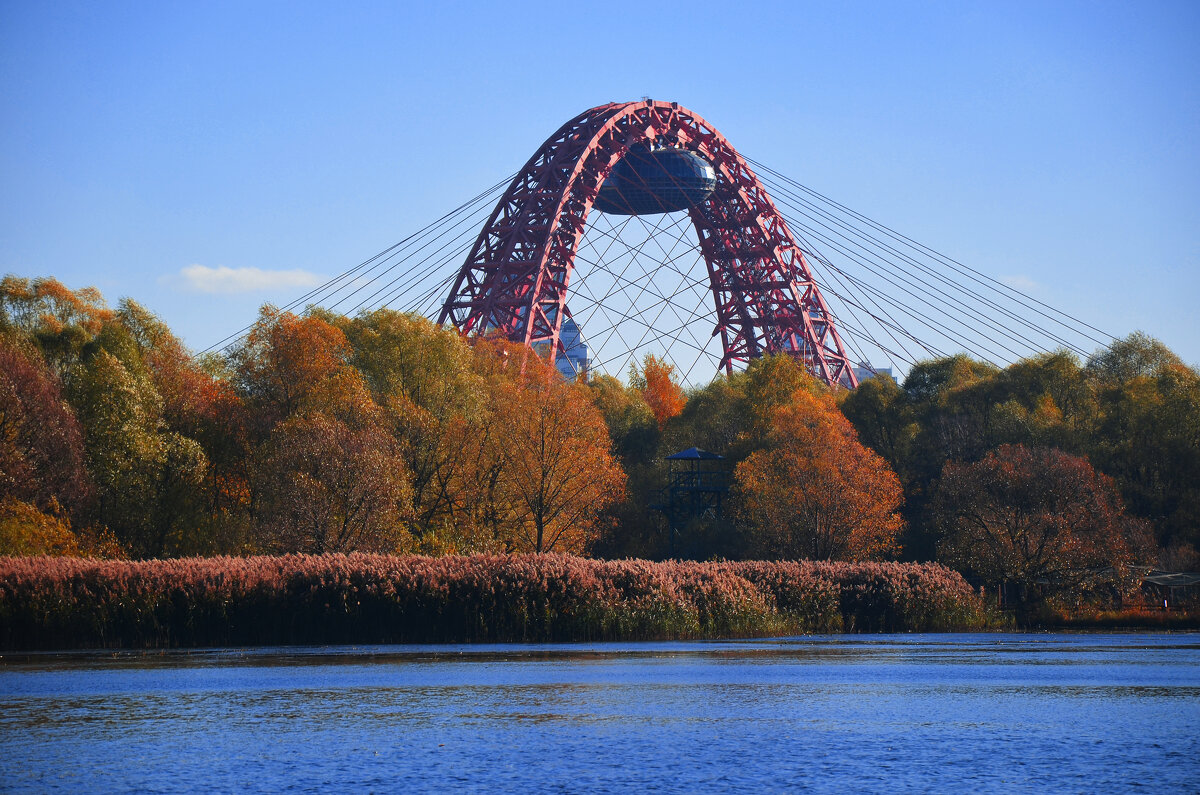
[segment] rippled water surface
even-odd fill
[[[1199,791],[1200,787],[1200,635],[908,635],[815,637],[739,642],[564,645],[353,647],[18,655],[0,658],[0,789],[23,791],[393,791],[461,789],[549,791],[846,790],[888,791]]]

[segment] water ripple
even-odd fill
[[[1153,786],[1155,790],[1194,791],[1200,770],[1200,646],[1195,635],[950,635],[826,637],[706,643],[297,648],[16,655],[0,659],[0,787],[18,792],[220,790],[291,792],[433,790],[659,792],[837,790],[908,792],[938,790],[1002,791],[1043,789],[1090,792]]]

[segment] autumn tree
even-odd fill
[[[38,347],[51,371],[68,389],[77,366],[84,355],[86,347],[100,334],[103,327],[113,319],[114,314],[95,287],[87,287],[73,291],[53,278],[27,279],[7,274],[0,282],[0,328],[19,332]]]
[[[482,352],[475,351],[456,331],[439,327],[423,317],[382,309],[351,319],[332,319],[344,330],[353,350],[353,364],[362,372],[383,412],[411,476],[414,509],[411,527],[419,549],[430,552],[479,551],[493,548],[479,522],[480,503],[485,500],[491,464],[486,453],[491,427],[485,377],[479,365]]]
[[[344,331],[352,351],[352,363],[366,378],[374,393],[378,395],[404,394],[411,403],[436,416],[474,412],[479,405],[481,377],[473,370],[473,350],[455,330],[440,327],[424,317],[384,308],[351,319],[334,317],[330,320]]]
[[[82,435],[76,419],[62,399],[57,379],[42,365],[37,350],[19,348],[14,340],[0,336],[0,554],[19,555],[42,554],[80,554],[80,541],[71,528],[71,513],[81,511],[92,489],[84,464]]]
[[[661,433],[655,467],[639,471],[638,483],[631,485],[630,493],[640,498],[642,513],[649,513],[650,505],[660,502],[658,492],[668,484],[665,457],[693,446],[722,455],[731,471],[750,454],[767,446],[774,410],[789,402],[796,391],[803,391],[815,394],[828,394],[828,389],[805,371],[801,363],[790,355],[760,357],[750,362],[745,371],[718,375],[707,385],[691,390],[681,413],[669,420]],[[676,549],[696,558],[745,556],[751,554],[745,538],[724,519],[706,518],[695,522],[679,539]],[[669,547],[668,536],[663,532],[661,554],[666,554]],[[646,547],[629,545],[641,553]]]
[[[947,460],[974,461],[1003,443],[1061,447],[1075,453],[1087,453],[1092,442],[1097,414],[1096,394],[1075,354],[1061,350],[1030,356],[1003,369],[959,355],[918,362],[900,388],[886,378],[871,379],[838,397],[843,411],[856,427],[864,444],[883,455],[900,477],[905,489],[904,512],[909,528],[904,540],[905,554],[920,560],[935,557],[937,540],[931,513],[931,487]]]
[[[180,554],[202,554],[246,552],[255,549],[250,534],[250,491],[249,476],[250,448],[248,414],[243,399],[237,394],[222,357],[195,357],[158,317],[130,299],[120,300],[116,316],[136,347],[147,378],[159,398],[161,423],[167,431],[198,443],[207,459],[202,482],[193,488],[187,483],[175,483],[179,499],[175,502],[172,520],[187,527],[187,532],[180,534],[174,549]]]
[[[601,416],[589,398],[586,386],[566,382],[552,369],[527,365],[527,377],[497,382],[493,398],[494,455],[499,464],[496,475],[498,533],[512,551],[541,552],[557,551],[582,552],[595,536],[597,516],[608,505],[622,497],[625,475],[611,454],[608,431]]]
[[[117,318],[135,345],[151,383],[160,397],[164,423],[173,430],[198,439],[212,434],[212,423],[225,421],[234,393],[226,372],[211,366],[214,362],[194,356],[157,316],[132,300],[124,299],[119,302]]]
[[[860,444],[854,431],[829,395],[798,389],[790,401],[774,409],[766,447],[755,452],[738,465],[734,475],[745,521],[751,523],[752,554],[763,557],[862,560],[880,559],[894,553],[903,523],[896,511],[903,499],[899,480],[880,457]]]
[[[411,478],[385,417],[361,370],[352,365],[353,350],[344,332],[321,311],[302,317],[266,306],[248,336],[231,356],[235,384],[250,410],[252,453],[249,466],[252,512],[262,542],[275,551],[344,551],[352,549],[400,551],[408,548],[407,522],[411,519]]]
[[[378,425],[366,424],[356,428],[321,412],[296,415],[276,428],[265,447],[265,456],[261,465],[259,518],[268,547],[277,551],[314,553],[360,551],[401,552],[409,550],[410,537],[403,525],[410,514],[411,494],[407,473],[399,459],[395,440]]]
[[[72,530],[66,517],[43,512],[33,505],[10,498],[0,499],[0,555],[26,556],[31,555],[79,556],[82,550],[79,539]]]
[[[41,363],[36,351],[23,351],[12,342],[0,336],[0,499],[10,498],[23,501],[46,509],[55,504],[68,508],[78,507],[91,491],[84,465],[82,435],[78,422],[63,400],[57,381]]]
[[[686,403],[686,397],[682,388],[677,382],[674,365],[662,361],[649,353],[644,359],[641,368],[631,365],[629,374],[630,386],[640,392],[644,400],[649,407],[660,429],[664,427],[667,421],[681,413]]]
[[[785,354],[758,357],[750,362],[745,371],[743,385],[746,409],[750,423],[746,430],[747,434],[764,442],[770,434],[776,411],[780,407],[793,403],[797,392],[806,392],[816,395],[828,394],[828,388],[805,370],[803,364],[795,357]]]
[[[95,498],[85,515],[76,509],[74,518],[101,537],[107,524],[135,554],[158,555],[217,551],[206,537],[211,527],[204,527],[211,501],[206,497],[203,478],[211,470],[205,448],[196,437],[201,424],[212,430],[230,425],[225,406],[209,406],[204,424],[196,421],[206,395],[218,392],[217,380],[201,372],[183,346],[156,317],[132,301],[124,300],[114,313],[94,287],[71,291],[53,279],[25,280],[7,276],[0,285],[0,328],[44,354],[81,424],[87,458],[77,474],[93,481]]]
[[[265,306],[247,336],[230,354],[235,386],[254,411],[260,433],[284,420],[318,395],[318,390],[328,385],[329,380],[350,366],[351,348],[343,332],[320,317],[300,316]]]
[[[707,385],[692,391],[681,413],[669,423],[664,433],[664,446],[659,450],[664,456],[694,445],[719,454],[736,463],[766,443],[775,410],[791,401],[796,392],[803,391],[815,394],[827,394],[828,388],[805,371],[802,364],[788,354],[754,358],[744,371],[719,375]]]
[[[941,559],[994,585],[1005,582],[1017,585],[1028,605],[1055,594],[1076,590],[1111,574],[1110,568],[1143,561],[1151,546],[1144,523],[1126,516],[1112,480],[1096,472],[1085,459],[1051,448],[1031,448],[1019,445],[1004,445],[973,463],[948,462],[936,487],[936,519],[942,534]]]

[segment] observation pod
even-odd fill
[[[686,210],[702,204],[714,191],[717,185],[717,175],[712,165],[694,152],[676,148],[651,149],[642,145],[632,147],[615,165],[603,184],[593,204],[594,208],[608,214],[627,215],[650,215]]]
[[[829,385],[858,386],[833,317],[805,257],[787,225],[748,163],[719,132],[695,113],[677,104],[646,99],[640,102],[619,102],[593,107],[565,123],[543,143],[514,178],[481,229],[444,302],[437,323],[453,325],[462,335],[494,333],[533,349],[545,345],[556,358],[568,352],[561,332],[568,316],[567,297],[577,253],[592,209],[621,214],[686,210],[705,261],[715,314],[712,336],[721,338],[720,368],[727,372],[762,355],[784,354],[795,358],[813,375]],[[707,196],[697,202],[679,182],[676,167]],[[636,188],[645,189],[652,177],[664,187],[648,190],[648,207],[632,200]],[[656,164],[644,172],[638,164],[643,158]],[[619,197],[601,203],[600,195]],[[713,190],[705,184],[715,177]]]

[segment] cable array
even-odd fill
[[[390,247],[341,273],[289,303],[278,308],[282,311],[293,311],[303,307],[319,307],[349,315],[382,307],[388,307],[429,316],[441,302],[484,221],[492,212],[497,197],[508,185],[516,174],[511,174]],[[232,348],[254,326],[246,326],[202,350],[198,355]]]
[[[910,238],[839,203],[760,162],[747,157],[818,274],[827,297],[831,296],[839,324],[868,356],[864,361],[886,362],[892,368],[904,370],[921,359],[962,352],[999,366],[1053,350],[1067,350],[1084,358],[1097,347],[1107,347],[1114,337],[1094,326]]]
[[[575,258],[575,269],[569,287],[568,307],[588,348],[589,371],[622,376],[649,354],[674,366],[684,385],[697,386],[710,381],[722,359],[721,339],[712,335],[716,319],[706,269],[690,217],[685,211],[648,216],[613,216],[593,212]]]
[[[809,261],[850,354],[870,370],[888,368],[900,375],[922,359],[960,353],[1000,366],[1040,353],[1063,349],[1083,357],[1113,341],[1110,334],[867,217],[757,161],[747,158]],[[708,273],[687,211],[645,216],[607,215],[594,209],[576,255],[567,307],[588,349],[589,371],[621,376],[650,353],[673,365],[685,386],[699,386],[711,380],[722,358]],[[515,175],[508,176],[396,244],[326,282],[280,309],[319,306],[349,315],[384,307],[435,318],[466,256],[500,194]],[[227,349],[249,330],[247,326],[201,352]]]

